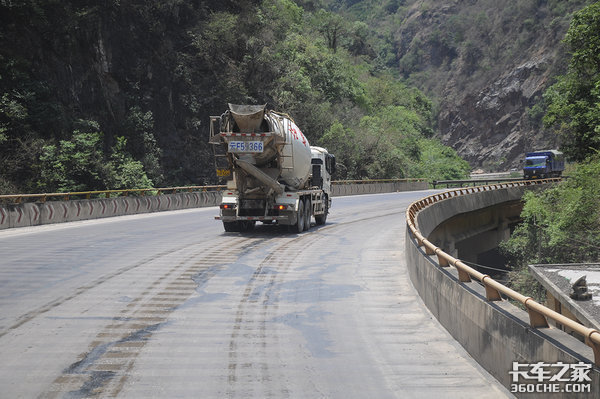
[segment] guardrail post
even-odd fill
[[[485,275],[481,280],[485,287],[487,301],[501,301],[502,299],[500,292],[496,289],[487,284],[485,280],[488,278],[492,278],[488,275]]]
[[[442,267],[449,267],[449,263],[447,259],[444,257],[438,252],[438,264]]]
[[[459,281],[462,282],[470,282],[472,281],[469,274],[465,271],[459,268],[457,269],[458,271]]]
[[[470,276],[468,272],[462,269],[462,267],[461,267],[456,264],[455,265],[455,266],[458,272],[459,281],[462,282],[470,282],[472,281]]]
[[[595,334],[600,334],[597,330],[592,330],[589,335],[585,337],[585,343],[592,348],[594,355],[594,361],[595,365],[600,367],[600,344],[597,343],[591,339],[592,335]]]
[[[435,253],[435,251],[428,246],[426,244],[425,249],[425,251],[427,255],[434,255]]]
[[[549,326],[547,319],[545,315],[529,307],[528,304],[529,301],[535,301],[530,297],[524,300],[524,304],[527,309],[529,316],[530,321],[530,325],[535,328],[548,328]]]
[[[530,325],[535,328],[548,328],[549,326],[546,317],[542,314],[538,312],[528,308],[528,310],[530,321]]]

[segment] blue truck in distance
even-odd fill
[[[563,153],[556,150],[548,150],[544,151],[539,151],[526,153],[525,165],[523,169],[524,178],[527,179],[544,178],[557,177],[561,176],[565,166],[564,157]]]

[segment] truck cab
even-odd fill
[[[331,177],[335,170],[336,166],[335,155],[327,153],[327,150],[321,147],[311,146],[311,167],[312,165],[311,174],[311,186],[320,188],[324,190],[326,194],[330,196],[331,190]]]
[[[523,174],[525,179],[557,177],[561,176],[562,172],[564,169],[564,157],[561,151],[549,150],[547,151],[543,151],[531,152],[526,154],[525,165],[523,169]]]

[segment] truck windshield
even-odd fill
[[[527,167],[545,167],[546,165],[546,157],[532,157],[530,158],[526,158],[525,165]]]

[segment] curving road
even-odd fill
[[[403,252],[405,228],[404,212],[408,204],[428,193],[415,192],[336,198],[327,225],[299,234],[282,233],[273,226],[258,226],[253,233],[223,233],[221,223],[212,219],[218,209],[208,208],[0,231],[0,398],[85,398],[89,397],[158,398],[353,398],[464,397],[493,398],[511,396],[493,378],[483,371],[431,316],[418,297],[408,278]]]

